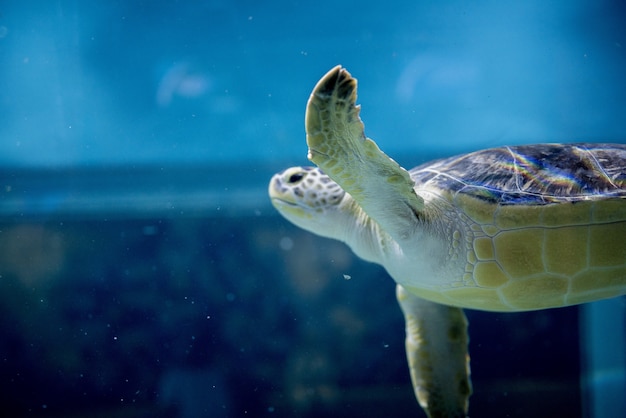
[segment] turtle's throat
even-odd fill
[[[338,231],[340,236],[333,237],[343,241],[351,248],[356,255],[365,260],[377,263],[382,265],[382,250],[381,245],[392,240],[380,227],[378,223],[370,217],[367,214],[350,195],[346,194],[343,200],[339,206],[339,212],[346,218],[336,224],[343,226]]]

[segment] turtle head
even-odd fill
[[[293,167],[272,176],[269,186],[269,194],[273,205],[283,216],[296,225],[313,233],[327,237],[342,239],[346,239],[340,235],[343,223],[341,218],[346,216],[345,199],[350,196],[336,183],[319,169],[314,167]]]

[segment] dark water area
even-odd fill
[[[343,244],[315,237],[290,226],[276,214],[235,217],[8,221],[0,222],[0,330],[0,403],[7,416],[60,417],[84,416],[221,417],[351,417],[420,416],[421,412],[413,396],[404,351],[404,323],[395,299],[393,282],[380,267],[357,260]],[[470,321],[472,372],[475,390],[469,412],[474,416],[548,417],[553,416],[580,416],[580,362],[577,307],[519,314],[467,313]]]

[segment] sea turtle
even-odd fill
[[[406,348],[412,382],[419,403],[430,417],[466,417],[470,392],[467,322],[462,307],[490,311],[522,311],[567,306],[626,294],[626,144],[540,144],[494,148],[430,162],[407,171],[381,151],[374,141],[366,137],[356,101],[357,82],[348,71],[337,65],[317,83],[308,102],[305,120],[309,159],[319,167],[292,167],[272,177],[268,191],[274,206],[286,219],[311,232],[346,242],[359,257],[382,265],[396,282],[396,295],[406,320]]]

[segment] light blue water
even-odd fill
[[[402,155],[447,154],[502,144],[594,140],[620,142],[626,135],[623,117],[626,110],[626,30],[623,25],[623,10],[610,1],[441,2],[346,2],[254,1],[82,2],[60,0],[5,3],[0,14],[0,136],[0,164],[16,166],[107,164],[262,162],[281,161],[303,162],[303,114],[307,97],[319,77],[337,63],[346,66],[361,82],[360,99],[368,134],[404,163],[414,165],[414,160],[402,161]]]

